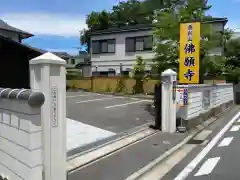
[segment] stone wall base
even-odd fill
[[[184,121],[185,125],[189,131],[190,128],[191,129],[195,128],[196,126],[200,125],[205,121],[215,116],[216,116],[221,113],[228,108],[234,105],[234,103],[235,102],[231,101],[227,103],[225,103],[223,104],[215,108],[214,108],[207,112],[203,114],[202,114],[199,116],[192,119],[186,120]]]

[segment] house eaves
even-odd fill
[[[91,32],[91,36],[97,35],[108,34],[121,33],[128,32],[139,31],[143,31],[152,30],[154,26],[151,24],[140,24],[136,25],[131,25],[119,27],[114,27],[102,30],[98,30],[98,31]],[[228,21],[228,19],[226,18],[219,18],[209,17],[209,18],[201,22],[204,23],[210,23],[223,22],[223,23],[225,26]],[[198,22],[201,20],[196,19],[194,20],[190,21],[192,22]]]
[[[25,31],[18,29],[7,24],[7,23],[0,19],[0,29],[3,30],[17,33],[19,34],[21,39],[24,39],[34,36],[34,35]]]
[[[91,33],[92,37],[94,35],[109,34],[118,33],[130,32],[137,31],[141,31],[152,30],[153,26],[154,25],[148,24],[141,24],[137,25],[131,25],[119,27],[115,27],[102,30],[96,31]]]
[[[7,41],[20,46],[21,47],[28,49],[32,51],[34,51],[38,53],[39,53],[39,55],[45,54],[44,53],[44,51],[40,49],[29,46],[30,45],[23,44],[19,42],[13,40],[4,36],[0,35],[0,39]]]

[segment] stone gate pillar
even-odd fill
[[[174,71],[170,69],[163,71],[161,75],[162,87],[162,131],[165,132],[174,133],[176,130],[176,97],[177,73]]]
[[[31,89],[35,91],[40,91],[44,94],[45,98],[45,102],[41,109],[42,142],[43,168],[43,180],[66,180],[66,71],[65,67],[66,65],[66,61],[53,54],[48,52],[40,56],[35,58],[30,61],[30,79]]]

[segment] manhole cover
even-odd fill
[[[203,140],[198,140],[192,139],[190,140],[189,140],[187,144],[201,144],[205,141]]]

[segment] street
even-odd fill
[[[67,117],[74,120],[115,133],[119,133],[130,129],[153,121],[153,117],[150,111],[151,100],[131,98],[127,97],[116,96],[85,92],[67,92]]]
[[[153,121],[154,117],[153,116],[150,108],[152,101],[150,100],[133,98],[109,95],[78,91],[79,92],[67,92],[67,108],[66,106],[67,114],[67,128],[68,156],[90,149],[115,139],[126,134],[130,133],[142,128]]]
[[[239,111],[238,114],[232,118],[227,121],[223,121],[216,129],[212,128],[208,128],[209,131],[213,130],[212,134],[208,137],[209,141],[203,145],[194,145],[197,147],[190,153],[179,163],[168,172],[162,179],[165,180],[220,180],[239,180],[240,178],[239,165],[240,167],[240,121],[239,117]]]

